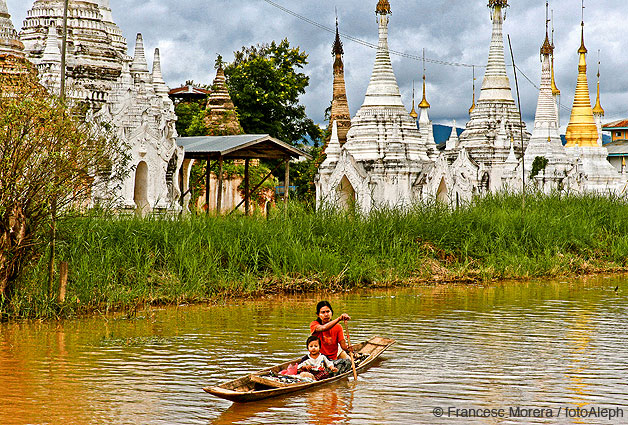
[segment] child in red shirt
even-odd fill
[[[310,324],[312,335],[318,337],[321,343],[320,349],[320,353],[324,355],[331,360],[350,358],[347,353],[353,350],[348,346],[345,340],[342,326],[338,323],[342,320],[350,320],[351,318],[345,313],[333,320],[331,319],[333,315],[333,309],[328,301],[322,301],[317,304],[316,310],[318,318]],[[343,349],[338,356],[338,344]]]

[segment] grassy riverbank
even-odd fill
[[[291,205],[287,211],[275,210],[271,217],[223,217],[153,218],[148,219],[95,217],[74,219],[61,224],[58,257],[70,263],[68,294],[63,306],[47,295],[46,256],[32,266],[9,304],[1,305],[5,317],[50,317],[122,309],[132,310],[145,303],[158,304],[211,301],[223,297],[279,291],[337,290],[438,281],[470,281],[567,275],[623,270],[628,259],[628,205],[622,200],[590,196],[529,196],[523,210],[521,196],[497,195],[477,200],[467,207],[452,211],[437,204],[418,206],[409,211],[378,211],[367,217],[336,211],[313,212],[297,204]]]

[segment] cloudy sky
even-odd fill
[[[325,108],[330,104],[332,89],[332,34],[278,9],[264,0],[109,0],[114,18],[128,40],[131,53],[136,33],[142,32],[147,50],[160,47],[164,77],[170,88],[178,87],[187,80],[210,84],[214,76],[213,62],[220,52],[228,62],[233,58],[233,52],[243,47],[285,38],[309,54],[309,63],[304,71],[311,79],[307,93],[301,98],[309,117],[322,124]],[[389,24],[389,44],[391,49],[420,57],[424,48],[426,58],[481,66],[486,64],[491,33],[491,23],[486,0],[390,0],[393,13]],[[628,8],[624,0],[587,0],[585,14],[591,96],[594,103],[598,50],[601,50],[602,104],[606,111],[606,121],[628,117],[628,41],[625,36],[625,24],[628,20]],[[271,0],[276,3],[329,28],[334,26],[337,7],[341,32],[371,43],[377,43],[377,27],[374,12],[378,0]],[[581,0],[554,0],[549,7],[554,9],[557,83],[562,92],[561,124],[567,125],[577,77],[577,52],[580,42]],[[510,34],[517,66],[538,86],[540,78],[539,50],[545,34],[545,0],[511,0],[503,35]],[[431,106],[430,116],[435,123],[450,123],[455,118],[461,127],[467,121],[472,93],[472,71],[470,67],[450,66],[427,63],[428,96]],[[376,50],[345,39],[345,74],[350,108],[353,115],[363,102]],[[393,66],[406,104],[410,110],[413,79],[420,93],[422,65],[419,61],[392,55]],[[533,123],[538,91],[521,75],[519,81],[524,119],[529,126]],[[33,0],[7,0],[8,7],[18,32]],[[476,70],[478,91],[485,71],[479,66]]]

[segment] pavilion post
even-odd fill
[[[289,187],[290,183],[289,178],[289,173],[290,167],[289,165],[290,161],[290,157],[288,157],[285,162],[285,180],[284,203],[288,204],[287,203],[289,198]]]
[[[222,195],[223,189],[223,157],[221,156],[219,157],[218,176],[218,183],[217,204],[217,213],[220,214],[221,212]]]
[[[210,210],[210,173],[211,175],[210,168],[210,158],[211,157],[207,156],[206,163],[206,174],[205,179],[206,177],[205,186],[205,190],[206,214],[209,214]]]
[[[244,180],[245,210],[245,214],[248,216],[250,213],[250,198],[249,181],[250,183],[249,176],[249,158],[245,158],[245,173]]]

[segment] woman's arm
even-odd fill
[[[317,333],[324,332],[332,328],[342,320],[351,320],[349,316],[345,313],[342,314],[342,315],[324,325],[320,325],[320,324],[312,331]]]
[[[339,342],[341,347],[345,352],[347,352],[348,353],[353,351],[353,347],[349,347],[345,339],[343,339]]]

